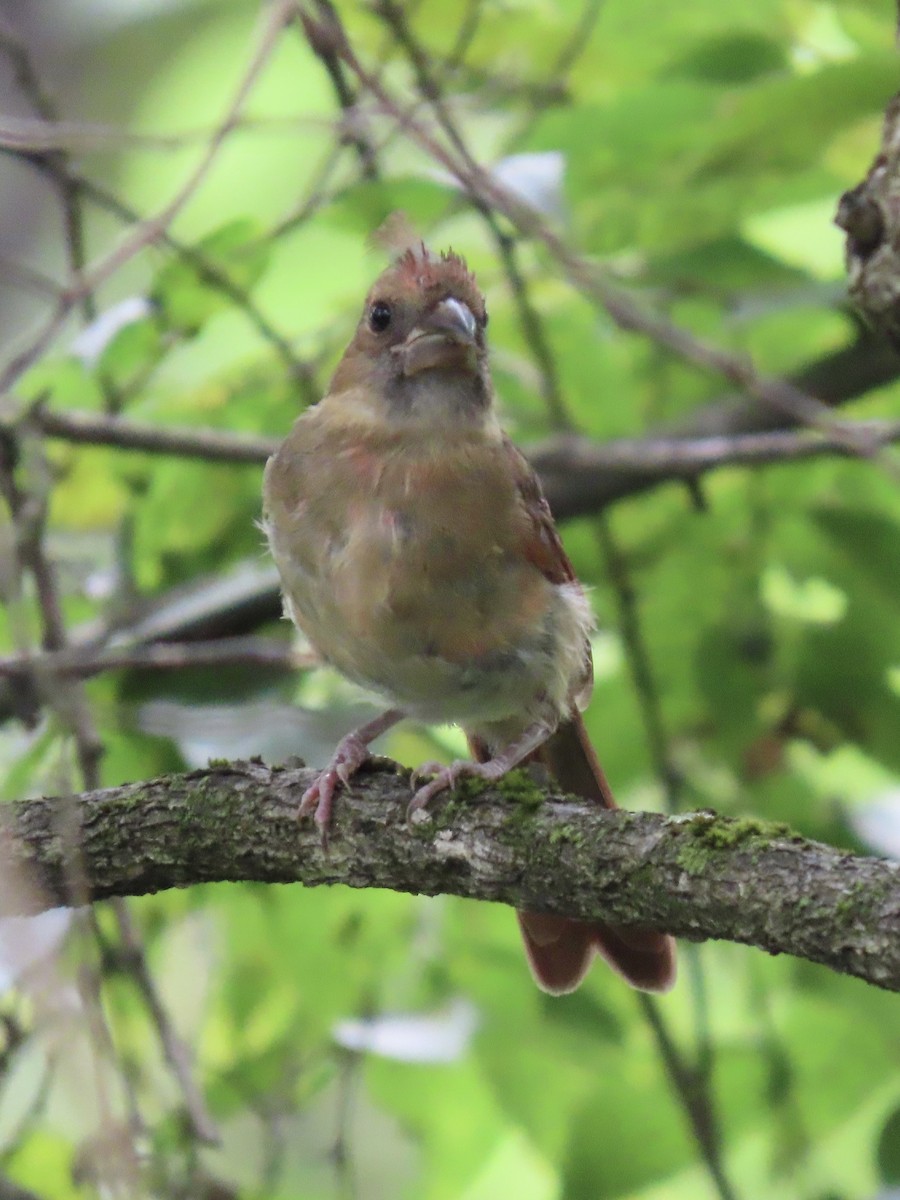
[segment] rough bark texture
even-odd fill
[[[887,336],[896,348],[900,348],[900,201],[900,93],[887,106],[883,124],[882,145],[865,179],[841,197],[835,221],[846,233],[846,260],[850,295],[875,328]]]
[[[447,893],[584,918],[651,925],[694,940],[726,939],[805,958],[900,992],[900,864],[852,855],[796,836],[786,827],[701,812],[671,819],[650,813],[606,812],[568,798],[548,797],[519,771],[493,788],[465,786],[437,808],[432,818],[407,827],[408,775],[381,759],[339,799],[329,853],[323,852],[313,827],[295,820],[296,801],[314,773],[298,767],[269,768],[257,762],[228,764],[67,798],[23,800],[6,807],[2,838],[3,913],[20,912],[80,899],[143,894],[202,882],[250,880],[269,883],[342,884],[428,894]],[[81,849],[73,866],[72,845]]]

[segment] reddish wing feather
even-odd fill
[[[565,552],[549,506],[536,473],[514,444],[504,435],[503,444],[510,470],[521,499],[525,517],[522,549],[525,557],[544,574],[549,581],[555,584],[577,582],[574,570]]]
[[[519,911],[518,917],[531,970],[538,984],[553,995],[573,991],[582,981],[596,952],[634,986],[651,991],[665,991],[675,979],[675,953],[672,939],[658,932],[587,923],[553,915]],[[524,519],[523,555],[556,585],[579,583],[566,554],[536,473],[510,440],[503,439],[509,465],[523,505]],[[579,714],[575,711],[533,756],[545,766],[564,790],[592,799],[609,809],[617,806]],[[486,747],[471,743],[475,757],[484,757]],[[585,645],[586,672],[592,671],[590,647]]]
[[[523,506],[523,537],[521,548],[524,557],[542,572],[550,582],[557,585],[568,584],[580,585],[564,548],[539,480],[532,467],[508,437],[504,436],[503,443],[510,470]],[[593,668],[590,644],[585,640],[584,674],[578,690],[585,690],[589,696],[593,680]]]

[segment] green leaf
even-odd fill
[[[878,1166],[883,1182],[889,1186],[900,1186],[900,1106],[886,1118],[879,1137],[877,1151]]]
[[[270,243],[255,222],[249,219],[235,219],[207,236],[185,254],[172,256],[157,274],[150,291],[151,299],[158,305],[164,324],[188,334],[196,333],[211,317],[234,303],[228,291],[249,292],[265,271],[270,258]]]
[[[900,603],[900,524],[883,513],[848,507],[820,506],[810,513],[815,524],[856,570],[872,583],[893,607]]]
[[[707,132],[693,177],[696,182],[724,172],[739,172],[745,175],[800,168],[809,163],[811,146],[820,146],[822,140],[835,136],[838,131],[867,114],[881,111],[896,87],[896,59],[887,53],[824,65],[810,74],[766,79],[733,100]]]
[[[99,377],[105,382],[119,388],[124,388],[148,371],[159,361],[165,351],[157,316],[150,316],[129,323],[118,331],[103,350],[96,367]]]
[[[789,64],[783,44],[761,33],[746,31],[720,34],[698,42],[683,56],[670,65],[670,73],[721,84],[747,83],[763,75],[784,71]]]

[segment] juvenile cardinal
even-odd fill
[[[379,277],[366,299],[360,322],[322,401],[302,414],[265,469],[263,522],[282,581],[286,611],[323,658],[348,678],[386,697],[391,708],[340,741],[330,762],[301,799],[300,815],[312,814],[325,835],[336,790],[367,760],[369,743],[406,716],[430,723],[457,723],[466,733],[474,759],[446,765],[426,764],[416,772],[411,809],[422,808],[464,774],[494,781],[518,764],[537,761],[549,770],[562,790],[616,807],[580,716],[592,691],[591,609],[564,550],[536,475],[497,423],[485,336],[485,301],[463,259],[452,252],[435,257],[423,245],[407,250]],[[675,976],[674,942],[661,933],[522,911],[518,916],[532,972],[539,986],[557,995],[578,987],[596,951],[635,987],[659,992],[671,986]]]

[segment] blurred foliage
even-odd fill
[[[40,1198],[125,1194],[281,1200],[494,1200],[692,1200],[729,1194],[711,1178],[645,1012],[620,982],[598,968],[575,996],[550,1001],[530,984],[511,914],[495,906],[351,890],[214,886],[133,902],[164,1007],[195,1055],[197,1077],[223,1136],[215,1149],[196,1144],[145,1004],[115,952],[117,926],[101,911],[94,936],[73,928],[68,956],[52,938],[56,1001],[51,1020],[20,936],[2,954],[6,1048],[0,1055],[0,1165]],[[881,113],[898,80],[891,6],[866,0],[763,0],[739,6],[708,0],[418,2],[410,18],[473,154],[504,169],[562,232],[657,312],[774,372],[789,371],[854,342],[858,326],[843,304],[840,236],[830,223],[838,196],[862,177],[877,147]],[[699,513],[678,483],[618,504],[606,517],[632,588],[652,683],[641,690],[594,518],[567,524],[563,536],[600,615],[596,694],[587,722],[623,804],[663,807],[667,796],[648,730],[648,705],[659,704],[667,761],[681,782],[678,803],[788,820],[806,835],[859,848],[857,817],[897,790],[900,767],[900,490],[879,463],[834,458],[710,474]],[[508,428],[524,445],[555,428],[497,244],[481,216],[373,102],[340,127],[334,86],[297,28],[285,31],[239,122],[169,234],[108,279],[94,299],[100,312],[121,318],[103,334],[91,312],[18,380],[16,398],[62,409],[106,408],[137,420],[280,436],[304,402],[303,377],[322,391],[381,259],[366,239],[390,211],[402,206],[434,246],[464,251],[488,296],[495,375]],[[713,1134],[735,1197],[861,1200],[900,1183],[900,1025],[896,998],[819,969],[732,946],[685,947],[681,985],[658,1006],[669,1034],[715,1114]],[[253,3],[85,4],[84,26],[43,27],[37,67],[65,63],[55,97],[65,118],[168,140],[164,146],[125,135],[68,163],[123,206],[124,220],[81,192],[88,257],[104,253],[136,214],[156,213],[189,177],[246,64],[259,11]],[[148,604],[260,564],[259,469],[55,443],[18,466],[24,488],[50,487],[47,549],[57,567],[66,621],[75,636],[125,626]],[[101,776],[108,785],[235,753],[322,760],[362,699],[332,675],[237,669],[152,675],[125,672],[92,680],[86,690],[106,749]],[[521,242],[514,251],[554,358],[566,418],[593,438],[636,435],[721,397],[721,382],[624,333],[567,285],[545,249]],[[0,781],[5,797],[80,788],[69,737],[54,716],[27,727],[9,718],[0,729]],[[415,74],[378,8],[345,4],[341,11],[358,54],[410,103]],[[147,1177],[133,1193],[90,1182],[97,1131],[127,1121],[130,1103]],[[64,254],[50,182],[16,249],[36,269],[57,273]],[[0,630],[7,651],[40,639],[33,596],[6,585]],[[67,981],[72,960],[98,975],[114,1053],[87,1035],[84,994]],[[401,729],[385,748],[410,763],[455,749],[454,732]],[[9,233],[28,164],[5,157],[0,236]],[[900,391],[891,384],[854,403],[854,416],[896,416]],[[0,301],[11,331],[43,301],[25,290]]]

